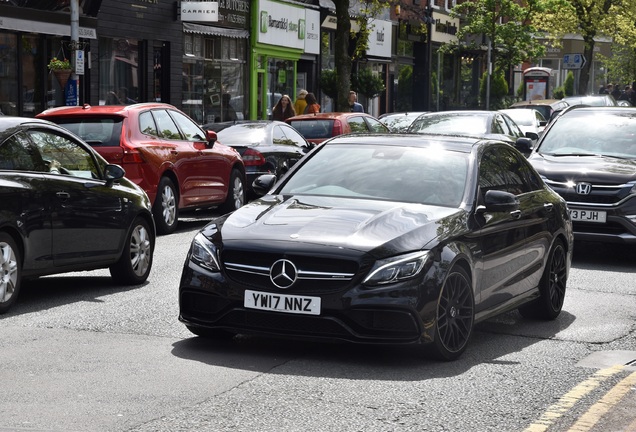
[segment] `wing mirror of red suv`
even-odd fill
[[[208,130],[205,131],[206,135],[206,139],[209,143],[211,147],[217,140],[217,136],[216,132]]]

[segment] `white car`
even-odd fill
[[[543,132],[548,122],[541,112],[533,108],[521,109],[517,108],[515,109],[504,109],[499,111],[506,114],[514,120],[515,122],[524,133],[529,132],[533,132],[539,135]]]

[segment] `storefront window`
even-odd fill
[[[247,118],[248,101],[244,86],[246,69],[246,59],[245,39],[221,37],[206,37],[186,34],[184,41],[186,48],[185,56],[183,62],[184,71],[183,78],[183,94],[182,109],[197,122],[201,124],[238,120]],[[190,46],[193,48],[188,52]]]
[[[16,65],[17,51],[17,39],[14,34],[0,33],[0,57],[2,60],[0,63],[0,109],[4,115],[18,115],[18,108],[17,104],[18,98],[17,63]],[[25,94],[28,89],[26,88],[22,90]]]
[[[283,95],[288,95],[293,101],[294,71],[294,64],[292,61],[273,58],[268,59],[268,80],[267,107],[268,119],[271,119],[271,114],[274,107]]]
[[[129,104],[139,101],[139,73],[138,58],[139,54],[138,41],[134,39],[120,39],[100,38],[99,43],[99,104],[102,105],[106,104],[110,105],[115,104]]]

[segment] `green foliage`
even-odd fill
[[[490,91],[489,108],[492,109],[500,109],[506,107],[510,104],[506,97],[508,95],[509,87],[503,73],[496,71],[491,77]],[[480,98],[484,104],[486,99],[487,79],[487,72],[484,72],[480,81]]]
[[[522,80],[516,90],[516,97],[520,99],[522,99],[524,95],[524,90],[525,84],[523,80]]]
[[[413,84],[412,80],[413,72],[413,66],[409,65],[401,65],[398,77],[398,83],[396,107],[396,111],[412,111],[412,100]]]
[[[330,98],[335,100],[337,98],[338,90],[338,85],[337,74],[336,70],[322,70],[320,77],[320,83],[321,91]]]
[[[556,87],[553,91],[553,98],[557,99],[561,99],[565,97],[566,93],[564,86],[558,86],[560,87]]]
[[[457,33],[457,41],[474,41],[465,46],[469,49],[479,49],[489,41],[492,47],[491,57],[496,69],[505,70],[526,60],[531,60],[542,56],[546,49],[538,37],[538,30],[533,24],[533,17],[545,11],[549,0],[526,0],[522,3],[512,0],[474,0],[463,2],[453,7],[450,16],[462,18],[462,24]]]
[[[564,82],[563,87],[564,92],[565,96],[573,96],[574,94],[574,75],[572,71],[569,71]]]
[[[368,68],[364,68],[359,70],[357,74],[352,74],[352,89],[358,93],[363,95],[370,99],[376,97],[385,90],[385,84],[383,79],[379,75],[375,74]]]

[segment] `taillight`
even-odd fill
[[[343,134],[343,129],[341,121],[336,119],[337,120],[334,120],[333,128],[333,132],[332,134],[333,136],[337,136]]]
[[[125,149],[123,154],[122,163],[143,163],[145,162],[142,156],[138,151],[130,149]]]
[[[265,159],[261,153],[253,149],[246,149],[242,156],[243,161],[245,166],[258,166],[262,165],[266,163]]]

